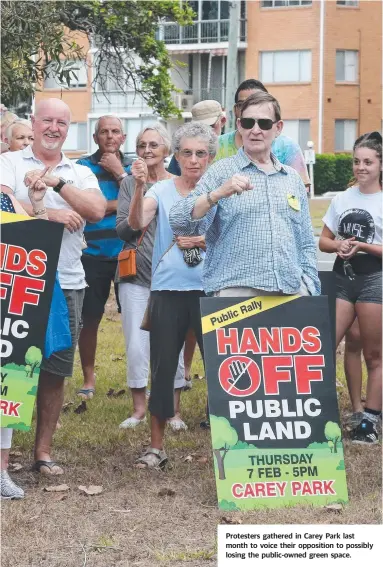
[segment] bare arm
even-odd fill
[[[106,204],[106,200],[100,191],[96,189],[87,189],[81,190],[70,184],[65,184],[61,190],[60,195],[72,208],[76,212],[84,219],[90,222],[98,222],[105,216]]]
[[[78,215],[89,222],[98,222],[105,216],[106,204],[106,200],[99,189],[97,189],[97,181],[94,177],[95,187],[89,186],[84,189],[80,189],[71,184],[67,183],[62,187],[59,194]],[[47,186],[53,188],[58,185],[60,179],[51,173],[51,167],[41,179]],[[40,174],[38,171],[27,172],[26,180]],[[52,220],[56,220],[54,217]]]
[[[131,201],[131,196],[134,191],[135,180],[131,177],[123,179],[118,196],[118,202],[116,220],[116,230],[120,239],[126,242],[135,241],[137,236],[139,233],[131,228],[128,223],[128,219]]]
[[[179,249],[188,249],[196,247],[198,247],[206,251],[206,247],[205,236],[203,235],[201,236],[177,236],[176,239],[176,243]]]
[[[157,208],[157,201],[150,197],[144,198],[144,192],[145,184],[138,181],[136,181],[135,191],[131,203],[128,220],[128,223],[131,228],[135,230],[141,229],[148,225],[152,221],[156,214]]]
[[[349,250],[346,252],[337,254],[344,260],[354,257],[357,252],[362,252],[376,256],[382,258],[382,245],[376,244],[369,244],[362,242],[357,241],[353,239],[349,239],[347,242],[349,243]]]
[[[117,209],[118,201],[117,199],[115,200],[113,200],[107,201],[105,216],[107,216],[116,213]]]
[[[28,214],[25,209],[17,200],[10,192],[9,194],[10,200],[11,200],[14,207],[15,211],[16,214],[27,215],[29,215]]]
[[[319,241],[319,248],[322,252],[333,253],[337,253],[342,251],[342,250],[346,251],[349,247],[347,241],[339,240],[335,240],[335,236],[331,230],[325,225],[324,225]]]

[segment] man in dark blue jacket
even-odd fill
[[[116,232],[116,216],[119,185],[130,171],[130,167],[126,161],[120,149],[126,139],[120,118],[108,115],[98,119],[95,126],[94,140],[99,149],[93,154],[80,159],[78,163],[89,167],[96,176],[103,194],[107,200],[107,207],[105,217],[97,223],[87,223],[84,232],[87,247],[83,251],[82,261],[88,286],[86,289],[82,315],[83,319],[83,327],[80,334],[79,343],[79,348],[84,378],[84,383],[79,393],[83,399],[91,399],[95,391],[95,378],[94,369],[98,329],[110,291],[111,284],[114,280],[117,264],[117,257],[122,248],[122,243]],[[118,294],[116,289],[117,304]]]

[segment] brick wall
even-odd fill
[[[382,52],[381,44],[382,28],[382,10],[380,1],[361,0],[358,8],[338,7],[335,1],[326,0],[325,5],[324,80],[323,105],[324,116],[323,127],[323,152],[334,152],[334,119],[357,119],[360,132],[381,128],[382,108],[381,100]],[[248,46],[246,56],[246,78],[259,78],[259,52],[268,51],[310,49],[312,53],[312,78],[310,84],[266,84],[267,89],[280,101],[283,119],[310,119],[310,136],[318,146],[319,62],[320,2],[315,0],[311,6],[303,7],[262,8],[259,1],[247,3],[248,19]],[[336,49],[359,50],[360,84],[335,84],[335,57]]]

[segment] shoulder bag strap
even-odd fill
[[[143,230],[141,235],[139,239],[135,248],[137,250],[139,246],[140,246],[147,231],[149,227],[150,223],[143,229]]]
[[[175,243],[175,241],[174,239],[161,256],[152,274],[152,279],[156,271],[159,266],[160,263],[166,254],[168,253]]]

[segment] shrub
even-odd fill
[[[318,154],[316,157],[316,163],[314,167],[314,175],[315,195],[320,195],[329,191],[344,191],[352,178],[352,154]]]

